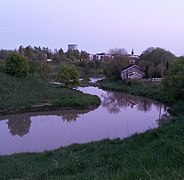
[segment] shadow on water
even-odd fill
[[[108,112],[111,113],[118,114],[122,109],[127,107],[134,108],[136,107],[139,111],[143,111],[145,112],[150,111],[152,104],[154,104],[154,102],[149,100],[150,99],[142,98],[125,94],[121,93],[116,93],[108,92],[106,93],[101,95],[102,99],[103,97],[102,106],[107,108]]]
[[[31,125],[31,117],[41,116],[50,115],[55,115],[59,117],[64,121],[62,122],[67,122],[76,121],[80,116],[80,115],[88,113],[91,111],[92,111],[96,108],[91,108],[93,109],[85,110],[67,110],[47,112],[36,112],[30,113],[18,114],[3,116],[0,117],[0,121],[5,120],[6,118],[7,122],[8,128],[12,136],[18,135],[18,136],[22,137],[29,133],[29,132]]]

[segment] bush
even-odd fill
[[[71,65],[67,65],[67,66],[62,67],[58,73],[58,80],[62,82],[63,84],[67,86],[72,85],[79,85],[79,77],[80,75],[78,71],[75,66]]]
[[[184,101],[181,101],[181,100],[177,102],[172,106],[171,107],[169,110],[169,111],[172,115],[177,116],[184,115]]]
[[[174,63],[169,70],[167,75],[162,81],[162,89],[165,95],[169,101],[174,102],[180,100],[184,100],[184,61],[183,59]]]
[[[9,74],[16,77],[26,77],[28,75],[29,71],[29,65],[27,59],[19,54],[15,53],[8,57],[8,59],[6,61],[6,70],[7,74]]]

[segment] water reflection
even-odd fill
[[[0,117],[0,135],[1,139],[0,144],[0,155],[11,154],[21,152],[41,152],[46,150],[50,150],[58,148],[62,146],[67,146],[74,143],[85,143],[100,140],[107,138],[111,139],[118,138],[122,139],[136,133],[143,132],[149,129],[155,128],[163,124],[163,117],[166,117],[166,110],[164,105],[152,100],[145,98],[114,92],[108,92],[95,87],[81,87],[77,88],[85,93],[99,96],[101,100],[101,106],[95,109],[85,110],[70,110],[50,112],[44,112],[20,114]]]
[[[102,106],[108,109],[106,110],[110,113],[118,114],[123,109],[127,107],[133,108],[137,108],[140,111],[146,112],[150,111],[152,105],[160,105],[160,103],[151,100],[146,98],[129,95],[123,93],[111,92],[106,92],[108,93],[104,93],[101,95],[102,99]],[[164,105],[161,105],[161,109],[163,106]]]
[[[21,119],[13,118],[13,117],[7,121],[8,126],[8,130],[9,129],[12,136],[13,136],[17,135],[21,137],[27,134],[28,132],[29,134],[29,130],[31,126],[31,121],[29,117]]]
[[[162,126],[169,122],[171,118],[168,112],[166,110],[164,114],[162,114],[160,113],[159,119],[156,120],[157,123],[160,128]]]
[[[22,137],[29,133],[29,132],[31,125],[31,117],[39,115],[39,116],[50,115],[55,115],[59,117],[62,121],[63,122],[67,122],[76,121],[78,117],[79,118],[81,114],[85,114],[89,112],[94,110],[94,108],[93,108],[89,110],[73,110],[61,111],[45,112],[29,113],[21,114],[17,114],[6,116],[4,116],[0,117],[0,120],[7,119],[7,123],[9,131],[10,132],[12,136],[17,136],[15,135]]]
[[[72,121],[76,121],[79,116],[78,114],[73,114],[67,113],[69,114],[64,114],[61,116],[63,120],[64,121],[71,122]]]

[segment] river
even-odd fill
[[[107,138],[111,139],[118,138],[122,139],[130,136],[136,133],[144,132],[150,129],[157,128],[162,123],[161,119],[166,113],[166,108],[162,103],[145,98],[130,95],[116,92],[111,92],[105,91],[96,87],[79,87],[78,89],[82,92],[99,96],[101,100],[101,104],[98,108],[89,110],[71,110],[47,112],[28,113],[17,115],[12,115],[0,117],[0,135],[1,139],[0,144],[0,155],[10,155],[15,153],[30,152],[41,152],[56,149],[62,146],[67,146],[76,143],[84,143],[101,140]]]

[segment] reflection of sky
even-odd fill
[[[14,152],[24,152],[37,151],[37,152],[46,150],[55,149],[61,146],[66,146],[73,143],[84,143],[92,141],[100,140],[106,138],[123,138],[131,135],[137,132],[142,132],[148,130],[148,129],[157,127],[156,121],[159,117],[159,109],[154,102],[151,106],[150,111],[145,112],[138,110],[138,105],[134,105],[133,107],[129,106],[121,108],[119,113],[109,113],[108,108],[102,105],[97,109],[84,114],[79,111],[68,113],[63,113],[55,115],[31,115],[31,126],[28,133],[21,137],[17,135],[13,136],[10,133],[10,129],[8,129],[7,120],[0,121],[0,135],[1,139],[0,144],[0,154],[10,154]],[[105,91],[92,87],[86,88],[79,88],[86,92],[100,96],[105,93]],[[79,114],[76,121],[72,121],[68,122],[63,120],[62,116],[65,116],[66,119],[69,114],[69,118],[77,116],[74,114]],[[164,114],[163,106],[161,110]],[[21,120],[21,114],[20,117]]]

